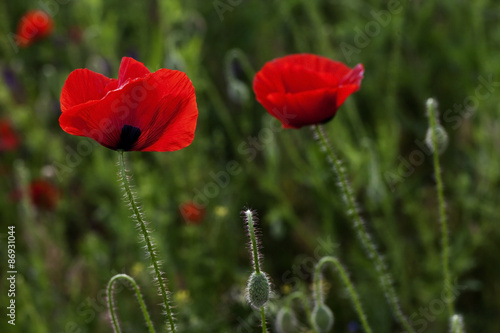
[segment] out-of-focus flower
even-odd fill
[[[59,199],[59,190],[52,184],[44,180],[36,180],[31,183],[29,189],[32,202],[39,209],[43,210],[54,211],[57,206]]]
[[[178,291],[174,294],[174,296],[175,302],[178,304],[184,304],[189,302],[190,300],[190,294],[188,290],[184,290],[182,289]]]
[[[339,108],[349,95],[359,90],[364,71],[363,65],[359,64],[352,69],[342,63],[323,57],[311,54],[295,54],[268,61],[256,75],[253,82],[253,88],[258,102],[262,104],[270,114],[282,122],[283,128],[298,128],[309,125],[324,123],[333,118]]]
[[[24,14],[18,24],[16,39],[17,45],[21,47],[27,47],[34,43],[37,40],[44,38],[48,36],[52,33],[54,27],[54,23],[52,18],[45,12],[41,10],[32,10]]]
[[[0,152],[5,151],[9,151],[16,150],[20,144],[20,140],[17,134],[12,127],[9,121],[5,119],[0,119]]]
[[[220,218],[226,217],[229,211],[227,207],[223,206],[216,206],[214,210],[216,216]]]
[[[200,224],[203,220],[205,216],[206,211],[205,207],[201,206],[189,201],[182,204],[179,206],[180,213],[184,219],[186,223],[191,224]]]

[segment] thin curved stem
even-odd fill
[[[155,252],[149,230],[147,228],[146,223],[143,218],[131,190],[128,176],[127,176],[124,164],[123,151],[119,151],[119,162],[121,177],[128,202],[136,218],[146,244],[147,252],[150,257],[156,278],[163,301],[167,316],[169,326],[172,333],[176,333],[176,329],[171,308],[169,303],[167,291],[163,279],[157,255]]]
[[[321,278],[323,266],[327,263],[332,263],[335,267],[340,275],[342,280],[346,286],[355,310],[358,314],[365,333],[371,333],[373,332],[368,322],[360,301],[358,293],[356,291],[354,286],[350,280],[345,268],[341,264],[338,259],[332,256],[328,256],[322,258],[316,265],[314,275],[315,299],[319,301],[323,302],[323,295],[321,287]]]
[[[266,321],[265,310],[264,306],[260,308],[261,318],[262,327],[262,331],[263,333],[267,333],[267,326]]]
[[[113,293],[113,286],[115,282],[119,279],[124,279],[128,281],[132,284],[142,312],[150,333],[155,333],[155,331],[149,314],[137,284],[133,278],[125,274],[117,274],[110,279],[107,286],[107,295],[108,309],[112,322],[113,328],[115,333],[121,333],[121,331],[117,315],[115,311]]]
[[[454,315],[454,311],[452,287],[449,263],[449,235],[447,223],[446,207],[445,203],[443,186],[442,173],[439,157],[440,148],[438,142],[437,133],[437,116],[435,108],[436,103],[428,102],[428,111],[429,123],[431,130],[431,139],[433,155],[433,160],[435,173],[439,210],[439,219],[441,230],[442,258],[443,264],[442,263],[444,284],[444,291],[446,296],[446,300],[448,315],[450,318]]]
[[[285,306],[292,308],[292,304],[293,300],[298,299],[300,300],[304,308],[305,313],[311,327],[314,333],[318,333],[312,321],[312,316],[309,301],[302,292],[296,291],[295,291],[286,298],[285,302]]]
[[[346,173],[339,158],[337,156],[330,145],[321,125],[314,125],[313,128],[318,138],[320,144],[327,154],[339,181],[339,186],[348,209],[348,214],[352,219],[353,224],[357,234],[368,256],[372,261],[377,272],[382,289],[393,312],[400,324],[406,329],[408,333],[416,333],[401,310],[397,296],[393,287],[391,279],[388,273],[382,257],[378,252],[370,235],[364,225],[355,201],[354,195],[347,178]]]

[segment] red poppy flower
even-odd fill
[[[48,182],[44,180],[36,180],[31,183],[29,188],[32,202],[37,208],[51,211],[55,209],[57,206],[59,198],[59,191],[55,186]]]
[[[45,12],[41,10],[33,10],[28,12],[20,19],[17,30],[16,41],[17,45],[21,47],[26,47],[30,45],[35,41],[50,35],[53,30],[54,23],[52,18]]]
[[[17,149],[20,143],[20,140],[18,136],[11,126],[10,122],[4,119],[0,119],[0,151],[9,151]]]
[[[198,113],[194,88],[186,74],[177,70],[161,69],[152,73],[141,63],[131,58],[123,57],[120,67],[118,79],[111,79],[87,69],[77,69],[70,74],[63,87],[60,100],[62,113],[59,119],[61,128],[69,134],[89,137],[106,147],[114,150],[135,151],[172,151],[182,149],[193,141]]]
[[[309,125],[327,122],[332,118],[348,96],[359,90],[364,71],[363,65],[359,64],[352,69],[341,63],[327,58],[311,54],[295,54],[276,59],[267,63],[256,75],[253,82],[253,88],[258,102],[262,104],[270,114],[281,121],[284,128],[298,128]]]
[[[197,224],[201,223],[205,216],[205,211],[206,213],[205,207],[200,206],[192,202],[187,202],[180,205],[179,209],[182,216],[186,222],[186,223],[191,224]]]

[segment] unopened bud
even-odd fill
[[[443,127],[438,123],[439,124],[436,124],[435,132],[436,138],[436,146],[438,154],[440,154],[444,152],[447,147],[448,143],[448,137],[447,133]],[[434,146],[433,139],[432,128],[428,128],[425,139],[426,144],[433,153],[434,151]]]
[[[275,328],[277,333],[294,333],[298,325],[297,319],[293,311],[288,307],[282,307],[278,312],[276,317]]]
[[[325,304],[320,303],[315,305],[311,315],[312,317],[312,322],[318,332],[323,333],[329,332],[332,328],[334,323],[334,316],[332,312]]]
[[[263,273],[259,273],[253,272],[248,281],[247,288],[247,297],[249,304],[255,308],[261,308],[266,304],[269,299],[270,295],[270,283],[268,277]]]

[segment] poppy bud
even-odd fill
[[[436,142],[436,146],[438,154],[440,154],[444,152],[447,147],[448,143],[448,136],[446,130],[440,125],[442,124],[437,123],[435,128]],[[431,151],[432,152],[434,152],[433,136],[432,132],[432,128],[428,128],[425,139],[426,144]]]
[[[298,325],[297,319],[293,311],[288,307],[282,307],[278,312],[276,317],[275,328],[278,333],[290,333],[294,332]]]
[[[439,154],[443,153],[446,148],[448,144],[448,136],[446,131],[440,123],[439,118],[438,105],[436,100],[432,98],[428,98],[426,102],[427,116],[435,118],[433,123],[431,120],[431,124],[435,124],[430,126],[427,131],[425,139],[426,144],[432,153],[436,147],[437,153]],[[434,144],[434,134],[436,142]]]
[[[463,320],[463,316],[459,315],[456,314],[451,317],[451,332],[454,333],[465,333],[465,328]]]
[[[331,310],[323,303],[318,303],[320,304],[316,304],[312,312],[312,322],[318,332],[322,333],[330,331],[333,326],[334,320],[334,316]]]
[[[253,272],[248,281],[247,288],[247,297],[249,304],[255,308],[260,308],[264,306],[267,302],[270,296],[270,284],[269,280],[265,274],[260,272]]]
[[[227,88],[227,92],[230,99],[234,102],[240,104],[246,103],[250,98],[250,93],[248,87],[243,82],[233,78],[229,81]]]

